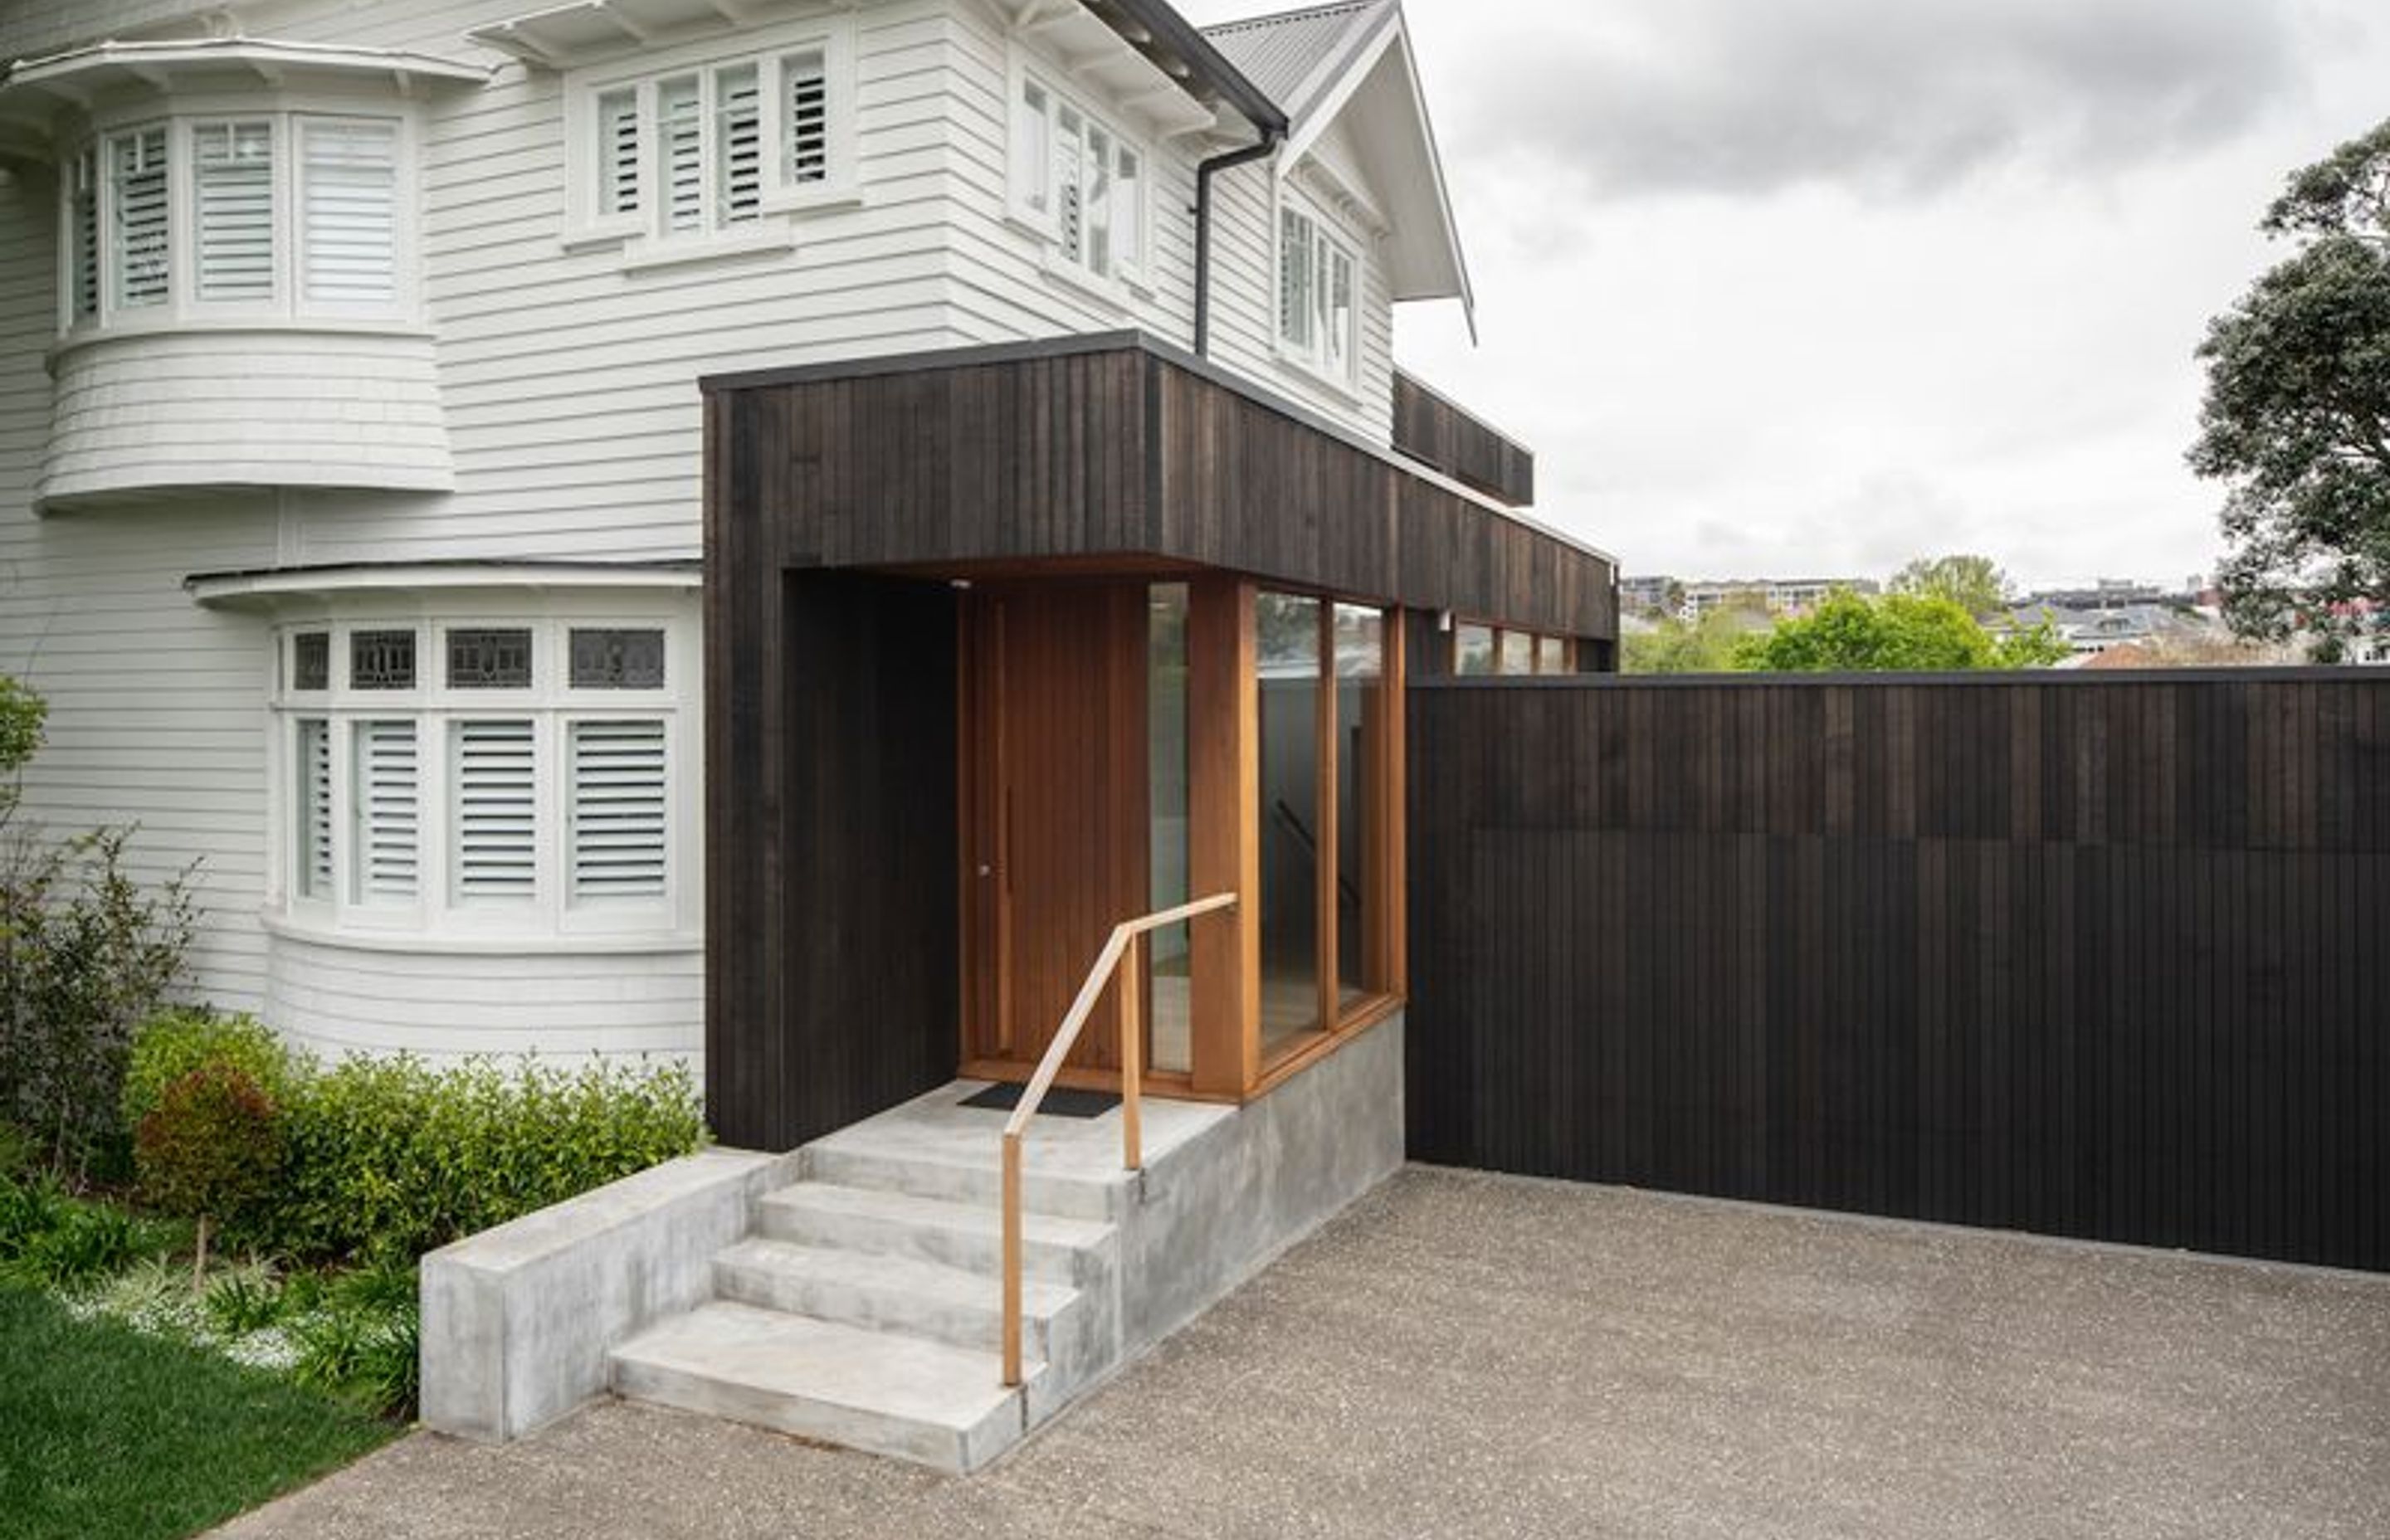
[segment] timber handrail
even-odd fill
[[[1105,988],[1124,957],[1129,963],[1120,1013],[1124,1170],[1141,1169],[1140,1091],[1143,1039],[1137,963],[1144,935],[1154,930],[1235,905],[1239,896],[1226,892],[1116,924],[1095,961],[1003,1130],[1001,1155],[1002,1238],[1001,1242],[1003,1384],[1009,1388],[1022,1384],[1022,1165],[1023,1135]]]

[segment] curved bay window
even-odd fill
[[[1356,1017],[1394,989],[1391,885],[1396,828],[1387,616],[1379,609],[1266,590],[1254,596],[1257,694],[1261,1051],[1265,1063],[1279,1059]]]

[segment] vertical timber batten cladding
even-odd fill
[[[1394,372],[1392,443],[1398,452],[1488,495],[1515,507],[1534,502],[1534,456],[1530,450],[1453,403],[1399,367]]]
[[[1411,691],[1409,1146],[1418,1159],[1746,1199],[2379,1269],[2390,1257],[2390,682],[2356,672],[2250,671],[2223,674],[1671,681],[1435,680]]]
[[[704,385],[726,468],[708,545],[778,565],[893,567],[1124,553],[1188,562],[1412,608],[1487,615],[1561,635],[1613,640],[1617,630],[1613,561],[1143,333],[1123,332],[709,379]]]

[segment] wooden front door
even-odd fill
[[[1145,701],[1146,586],[1140,582],[1055,582],[979,586],[966,597],[962,643],[962,755],[965,1061],[989,1073],[1026,1072],[1043,1054],[1113,925],[1149,908]],[[1068,1063],[1084,1071],[1117,1070],[1116,985],[1100,1003]]]

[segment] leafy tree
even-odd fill
[[[1934,558],[1919,558],[1906,564],[1890,581],[1891,593],[1949,599],[1978,619],[2000,613],[2010,606],[2013,586],[2007,573],[1987,557],[1970,554],[1955,554]]]
[[[203,1289],[211,1223],[271,1193],[283,1163],[283,1139],[277,1105],[246,1072],[226,1063],[206,1063],[167,1085],[135,1132],[135,1157],[143,1190],[161,1210],[198,1220],[193,1285],[195,1294]]]
[[[2060,661],[2069,650],[2047,623],[1996,638],[1960,605],[1947,598],[1894,593],[1873,600],[1846,592],[1831,596],[1807,615],[1786,620],[1768,634],[1747,636],[1735,647],[1733,663],[1740,669],[1767,672],[1952,672],[2035,666]]]
[[[1722,605],[1709,609],[1690,623],[1675,616],[1664,617],[1648,630],[1627,632],[1621,637],[1621,666],[1624,673],[1650,674],[1718,673],[1732,670],[1734,648],[1742,637],[1767,625],[1766,617],[1748,610]]]
[[[2228,487],[2222,523],[2230,548],[2218,571],[2229,622],[2242,635],[2273,640],[2304,629],[2317,635],[2319,658],[2337,659],[2346,635],[2390,601],[2390,120],[2294,174],[2259,225],[2269,237],[2296,239],[2298,250],[2260,276],[2232,310],[2212,321],[2198,353],[2209,371],[2199,437],[2188,455],[2193,470]]]

